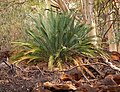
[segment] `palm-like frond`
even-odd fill
[[[93,47],[92,41],[95,41],[91,38],[95,38],[92,36],[88,36],[88,34],[91,30],[92,28],[84,24],[80,24],[75,18],[70,15],[72,14],[67,14],[63,13],[61,14],[50,12],[48,16],[46,17],[47,16],[38,15],[40,16],[36,19],[32,17],[33,21],[35,22],[36,30],[31,30],[29,27],[27,31],[26,31],[28,35],[32,38],[32,43],[30,42],[15,42],[20,46],[24,46],[25,48],[25,50],[23,56],[19,57],[17,63],[26,59],[30,62],[35,61],[48,61],[48,65],[51,69],[52,68],[54,64],[58,64],[59,66],[61,65],[60,63],[67,61],[72,56],[72,52],[78,53],[77,52],[91,56],[92,56],[96,55],[94,54],[96,49],[94,45]]]

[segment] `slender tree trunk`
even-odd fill
[[[119,0],[115,0],[117,8],[118,8],[118,17],[120,20],[120,10],[119,9],[120,5]],[[119,43],[117,45],[117,50],[120,54],[120,40]],[[120,28],[120,22],[118,20],[117,24],[118,26],[116,27]],[[118,30],[119,32],[119,29]],[[120,38],[120,37],[119,36],[119,38]]]
[[[83,7],[83,0],[80,0],[81,5],[81,9],[83,9],[84,5]]]
[[[48,9],[49,7],[48,0],[45,0],[45,3],[46,7],[44,8]],[[47,12],[48,12],[46,9],[45,14],[47,17]]]
[[[85,10],[85,19],[87,20],[86,23],[91,26],[93,27],[93,28],[90,33],[89,35],[91,36],[95,36],[94,40],[97,40],[96,34],[96,30],[95,25],[97,24],[95,24],[94,11],[93,13],[94,0],[84,0]],[[97,41],[94,41],[93,44],[97,46]]]
[[[88,13],[87,8],[87,0],[83,0],[83,4],[84,12],[84,18],[86,23],[88,24],[88,15],[87,11]]]
[[[117,45],[116,44],[115,41],[114,42],[115,34],[114,34],[114,30],[113,30],[113,21],[111,22],[112,21],[108,22],[108,29],[110,30],[108,31],[108,40],[112,42],[109,44],[109,51],[117,51]],[[109,15],[108,20],[113,20],[113,15],[111,14],[111,15]],[[112,39],[113,39],[113,40]],[[112,40],[112,41],[111,41]]]

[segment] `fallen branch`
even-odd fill
[[[109,65],[112,69],[119,71],[120,71],[120,67],[119,69],[118,67],[114,65],[110,62],[108,60],[105,56],[103,56],[105,60],[104,61],[105,63]]]

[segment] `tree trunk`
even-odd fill
[[[46,7],[44,8],[49,9],[49,7],[48,0],[45,0],[45,3]],[[45,14],[47,17],[47,12],[48,12],[46,9]]]
[[[108,39],[110,41],[110,44],[109,44],[109,51],[117,51],[117,47],[116,44],[114,40],[115,40],[114,38],[115,38],[115,35],[113,31],[113,22],[110,21],[110,22],[108,22],[108,29],[110,30],[108,31]],[[108,20],[113,20],[113,15],[111,14],[111,15],[109,15]],[[113,39],[113,40],[112,39]],[[112,41],[111,40],[112,40]]]
[[[118,0],[114,0],[116,1],[116,5],[118,9],[118,17],[120,20],[120,15],[119,17],[120,13],[120,9],[119,11],[120,4]],[[120,54],[120,40],[117,47],[117,50]],[[119,29],[120,31],[119,27],[120,29],[120,22],[119,21],[117,22],[118,26],[118,30],[120,33]],[[120,38],[120,37],[119,36],[119,38]]]
[[[97,39],[96,35],[96,31],[95,24],[96,26],[95,22],[93,9],[94,5],[94,0],[84,0],[85,10],[85,19],[87,20],[86,23],[91,26],[93,27],[93,28],[89,34],[91,36],[95,36],[94,40],[96,40],[92,43],[97,46],[97,41],[96,41]]]

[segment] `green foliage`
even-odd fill
[[[74,55],[83,54],[89,56],[96,56],[97,51],[98,51],[94,45],[92,43],[94,36],[88,36],[88,34],[91,30],[92,28],[84,24],[81,24],[77,21],[75,19],[71,14],[64,14],[66,13],[60,14],[51,12],[47,15],[49,16],[39,15],[39,17],[37,18],[32,18],[35,24],[36,28],[36,30],[32,30],[29,28],[27,29],[27,33],[31,38],[31,42],[13,42],[15,43],[19,46],[25,47],[24,48],[20,53],[19,57],[13,59],[16,60],[12,63],[20,63],[24,61],[27,61],[27,63],[38,63],[42,61],[47,62],[48,62],[48,66],[51,70],[53,67],[53,65],[58,65],[60,68],[62,65],[62,63],[70,61],[75,57],[73,57]],[[23,53],[21,55],[21,52],[25,52]]]

